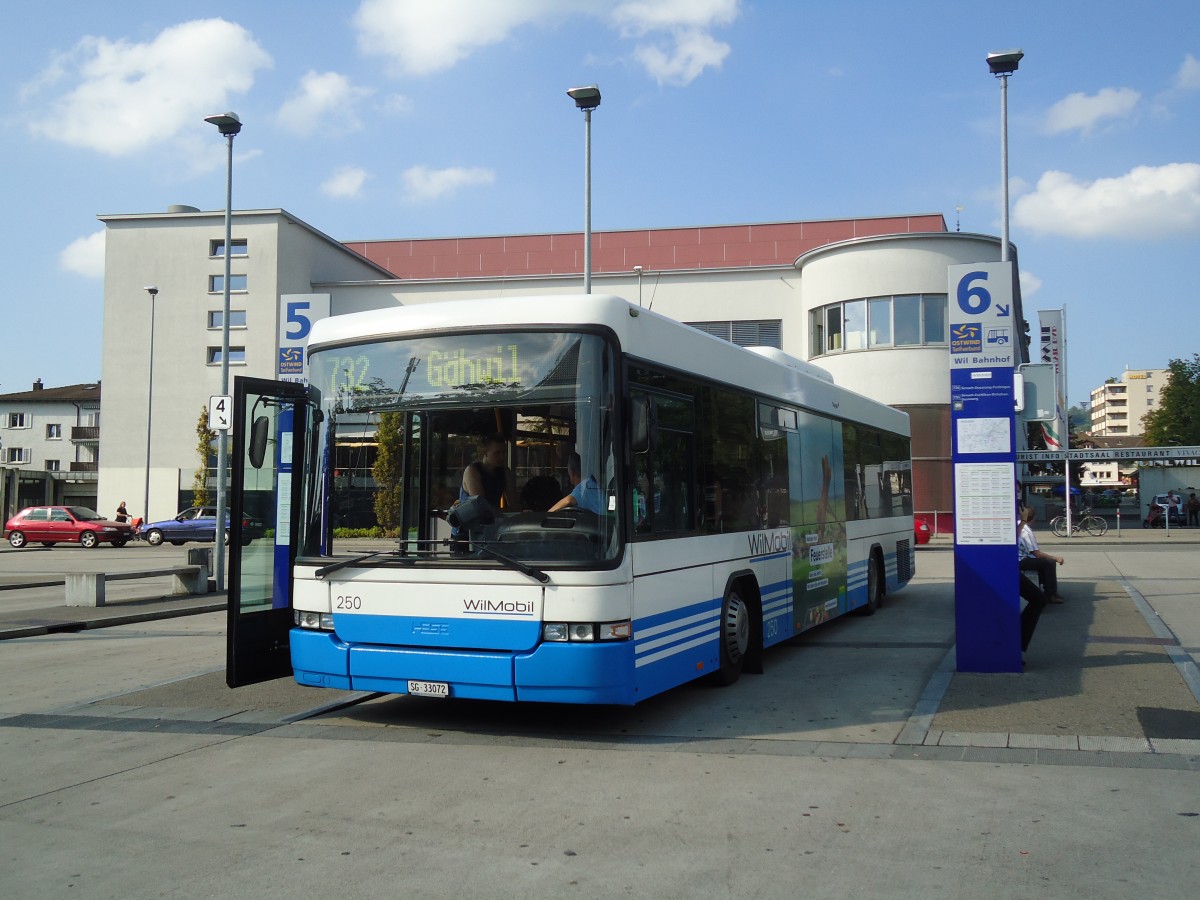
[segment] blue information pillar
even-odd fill
[[[1013,305],[1013,267],[1010,261],[948,267],[949,299],[952,452],[955,504],[955,599],[957,670],[973,672],[1021,672],[1020,609],[1016,540],[1016,463],[1014,381],[1015,344],[1021,333]]]

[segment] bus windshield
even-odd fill
[[[313,349],[310,358],[310,384],[318,397],[321,412],[300,547],[301,555],[326,557],[373,550],[360,539],[377,539],[379,554],[370,565],[581,566],[608,564],[619,554],[617,468],[613,441],[614,359],[611,347],[598,334],[530,331],[424,335]]]

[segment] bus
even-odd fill
[[[913,577],[915,566],[908,415],[838,386],[826,371],[771,348],[743,348],[614,296],[572,295],[438,302],[335,316],[312,323],[307,347],[308,383],[284,416],[268,414],[288,403],[264,395],[235,403],[234,478],[258,479],[274,454],[288,495],[279,499],[261,586],[290,617],[285,642],[294,679],[300,685],[445,698],[630,705],[698,678],[731,685],[742,672],[762,672],[764,650],[843,614],[869,614]],[[463,474],[488,440],[502,442],[507,492],[497,504],[462,490]],[[590,500],[551,510],[577,480],[589,486]],[[232,505],[235,527],[254,492],[237,481]],[[230,558],[256,552],[233,538]]]

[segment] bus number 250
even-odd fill
[[[334,609],[343,610],[358,610],[362,608],[362,600],[360,596],[338,595],[335,599]]]

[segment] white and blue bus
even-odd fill
[[[613,296],[575,295],[434,303],[332,317],[313,323],[308,344],[308,387],[285,416],[262,414],[288,405],[279,399],[238,397],[245,437],[235,448],[234,474],[261,480],[265,443],[275,445],[276,484],[286,489],[273,510],[274,553],[264,557],[257,596],[230,602],[273,607],[291,620],[285,642],[295,680],[302,685],[438,697],[630,705],[697,678],[732,684],[742,671],[761,672],[765,648],[845,613],[870,614],[915,573],[908,415],[836,386],[828,372],[769,348],[742,348]],[[506,491],[498,504],[462,490],[463,471],[497,435],[502,439]],[[243,595],[254,582],[253,548],[233,543]],[[578,480],[588,487],[588,500],[551,511]],[[234,519],[240,522],[249,499],[234,495]]]

